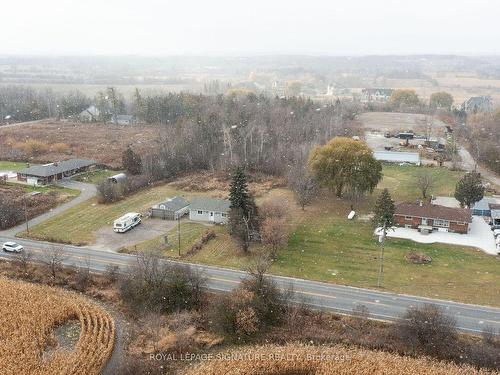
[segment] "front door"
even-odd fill
[[[428,225],[427,218],[422,218],[422,225]]]
[[[214,212],[210,212],[210,221],[212,221],[213,223],[214,219]]]

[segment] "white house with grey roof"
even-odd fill
[[[227,200],[215,199],[202,197],[198,197],[193,199],[190,205],[189,210],[189,216],[190,220],[197,221],[211,222],[221,224],[227,224],[230,207],[230,202]]]
[[[78,173],[89,171],[96,165],[96,161],[92,160],[78,159],[72,159],[63,161],[51,163],[43,165],[35,165],[17,172],[17,180],[25,182],[32,186],[45,185],[50,184],[67,177],[70,177]]]
[[[182,197],[175,196],[177,197],[170,198],[165,201],[153,206],[151,210],[151,216],[153,217],[160,218],[166,220],[176,220],[188,213],[189,209],[189,202]]]

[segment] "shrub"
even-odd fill
[[[434,356],[441,359],[449,358],[456,350],[457,333],[456,328],[456,322],[452,317],[445,315],[439,307],[431,304],[425,304],[425,305],[408,309],[402,320],[397,323],[395,327],[400,338],[403,344],[408,351],[415,351]]]
[[[70,147],[65,143],[56,143],[51,145],[50,149],[54,152],[65,154],[70,152]]]
[[[41,141],[33,139],[29,140],[25,141],[27,142],[20,142],[15,144],[14,147],[15,148],[22,150],[27,156],[38,156],[49,151],[49,146],[45,143]]]
[[[199,308],[204,300],[204,294],[205,278],[195,270],[188,266],[167,262],[161,259],[156,253],[142,253],[137,255],[137,262],[122,276],[120,286],[120,293],[123,300],[134,310],[138,311],[143,310],[152,312],[165,313]]]
[[[109,180],[104,180],[97,185],[97,195],[99,203],[112,203],[117,201],[123,198],[124,192],[124,185],[120,183],[114,183]]]

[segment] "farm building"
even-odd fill
[[[152,217],[160,218],[166,220],[176,220],[188,213],[189,209],[189,202],[183,198],[175,196],[177,197],[170,198],[163,202],[156,205],[152,207],[151,212]]]
[[[492,100],[490,96],[478,96],[476,97],[472,97],[467,100],[462,104],[461,109],[467,113],[486,112],[491,112],[493,109]]]
[[[86,109],[81,112],[80,113],[78,117],[81,122],[94,122],[98,121],[99,115],[100,114],[98,109],[95,105],[91,105]]]
[[[228,200],[224,200],[198,197],[194,199],[191,203],[189,209],[189,216],[190,220],[212,222],[217,223],[221,223],[225,224],[228,220],[228,216],[230,208],[230,203]]]
[[[374,158],[380,161],[394,163],[407,163],[414,164],[418,166],[421,164],[420,154],[415,152],[408,152],[386,151],[374,151]]]
[[[376,88],[366,88],[362,90],[361,95],[360,101],[363,103],[371,103],[375,102],[382,103],[388,102],[393,93],[394,89]]]
[[[396,225],[407,228],[417,229],[423,233],[428,233],[435,230],[440,231],[467,234],[469,230],[469,226],[472,220],[471,210],[462,208],[454,208],[431,204],[415,203],[401,203],[396,206],[394,217]]]
[[[96,165],[96,162],[92,160],[76,159],[67,160],[43,165],[36,165],[22,170],[17,173],[17,180],[26,182],[30,185],[34,186],[50,184],[66,177],[72,176],[78,173],[89,171]]]

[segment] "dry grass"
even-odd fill
[[[324,375],[339,374],[378,375],[387,374],[398,375],[417,374],[440,375],[490,374],[494,373],[485,370],[477,371],[470,367],[434,361],[427,358],[417,358],[404,357],[384,352],[372,351],[341,346],[324,347],[295,345],[279,346],[266,345],[245,350],[223,353],[214,359],[204,362],[197,366],[186,371],[183,375],[195,375],[199,374],[210,375],[230,374],[247,375]]]
[[[71,157],[94,159],[113,168],[121,166],[121,158],[123,150],[130,144],[138,153],[143,154],[149,150],[160,133],[160,128],[156,126],[135,125],[124,126],[109,124],[90,124],[54,122],[50,123],[40,123],[10,128],[0,129],[0,160],[18,160],[31,158],[32,162],[44,162],[67,159]]]
[[[99,374],[113,349],[115,333],[114,321],[108,313],[78,295],[53,288],[0,278],[0,343],[1,374],[86,374]],[[54,336],[54,329],[76,319],[80,325],[80,334],[78,340],[72,351],[61,347]]]

